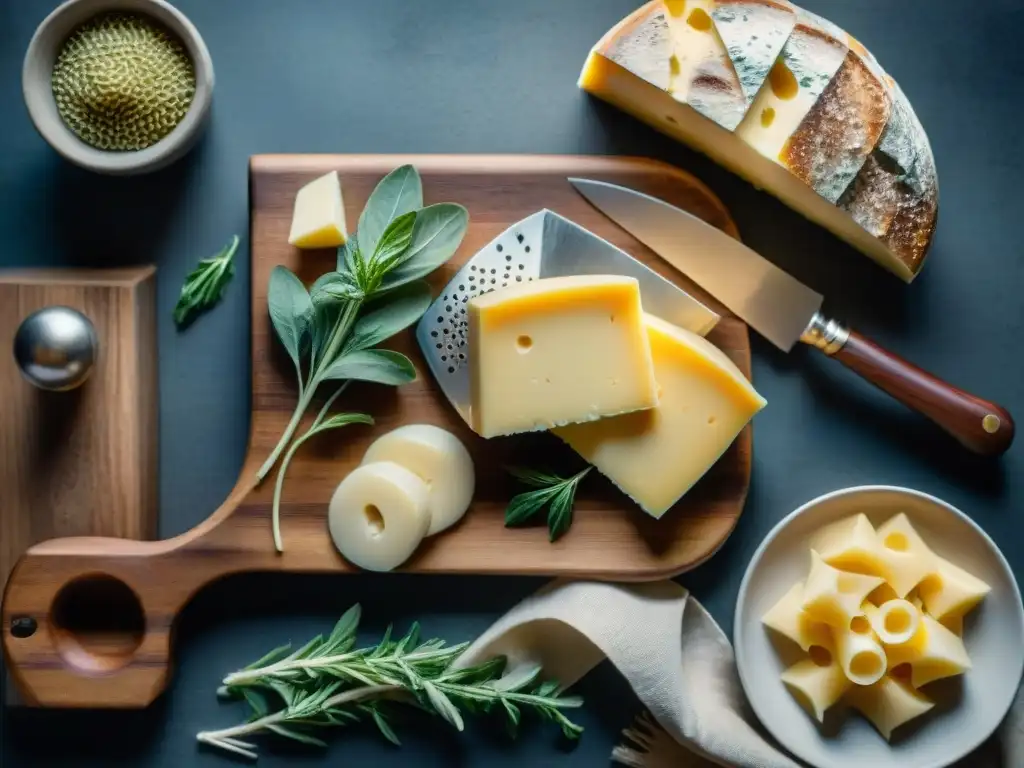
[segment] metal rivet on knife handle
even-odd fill
[[[1013,442],[1015,431],[1013,419],[1007,410],[998,405],[965,392],[904,360],[857,333],[851,330],[845,344],[832,356],[863,377],[904,404],[926,416],[968,448],[981,455],[994,456],[1004,453]]]

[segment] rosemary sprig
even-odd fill
[[[239,238],[236,234],[224,248],[212,257],[200,261],[196,268],[187,276],[182,288],[180,296],[174,310],[174,321],[179,328],[187,327],[200,313],[208,310],[220,300],[224,290],[234,275],[234,264],[233,260],[239,244]]]
[[[392,640],[390,627],[378,645],[354,650],[355,636],[361,611],[357,604],[344,614],[328,637],[318,636],[294,652],[289,645],[277,648],[244,669],[226,676],[219,695],[245,699],[252,712],[248,722],[229,728],[196,734],[199,742],[255,760],[258,746],[242,738],[271,734],[310,745],[326,745],[310,731],[371,720],[384,737],[396,745],[400,742],[390,722],[389,704],[408,703],[445,720],[460,731],[464,728],[463,714],[485,713],[501,708],[511,733],[515,732],[525,708],[558,725],[567,738],[577,739],[583,730],[561,711],[583,705],[579,697],[560,695],[557,681],[539,682],[540,666],[524,668],[505,675],[506,661],[502,656],[472,667],[455,670],[452,665],[469,644],[447,645],[440,638],[421,641],[416,623],[402,639]]]
[[[530,469],[515,467],[508,468],[509,473],[525,484],[536,488],[511,498],[505,514],[505,526],[511,527],[525,524],[548,506],[547,520],[549,529],[549,540],[553,542],[566,532],[572,523],[575,495],[579,484],[592,468],[588,467],[568,479],[559,476]]]

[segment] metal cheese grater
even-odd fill
[[[447,397],[465,421],[469,424],[470,378],[468,354],[468,302],[476,296],[516,284],[542,278],[576,275],[617,275],[633,277],[639,282],[644,310],[674,324],[704,335],[718,323],[720,317],[701,303],[623,251],[578,225],[549,210],[543,210],[513,225],[472,257],[447,285],[419,322],[416,337],[432,372]]]

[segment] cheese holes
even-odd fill
[[[794,74],[780,57],[773,66],[769,73],[769,82],[775,96],[782,100],[791,100],[795,98],[799,92],[799,84]]]
[[[379,508],[373,504],[369,504],[364,507],[363,513],[366,519],[367,525],[370,530],[371,536],[378,537],[384,532],[385,526],[385,520]]]
[[[810,647],[809,654],[811,660],[817,667],[829,667],[832,663],[832,655],[829,650],[822,646],[815,645]]]
[[[713,23],[711,17],[701,8],[696,8],[690,14],[687,19],[687,24],[697,31],[708,32],[712,29]]]
[[[532,349],[533,343],[532,337],[528,335],[519,335],[516,340],[516,349],[522,354],[528,353]]]
[[[909,542],[905,534],[898,532],[894,532],[885,537],[884,543],[885,547],[893,551],[904,552],[908,551],[909,547]]]
[[[760,120],[762,127],[769,128],[774,122],[776,115],[776,110],[771,107],[767,107],[762,111]]]
[[[871,625],[868,619],[864,616],[855,616],[850,623],[850,630],[857,634],[868,634],[871,630]]]

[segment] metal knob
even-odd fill
[[[97,336],[92,322],[79,311],[63,306],[53,306],[36,311],[23,320],[16,333],[14,341],[14,356],[23,376],[34,385],[44,390],[63,391],[75,389],[85,382],[93,369],[98,350]]]

